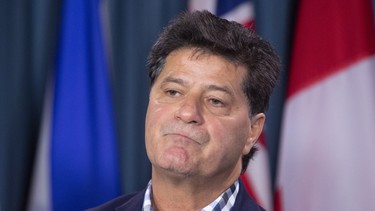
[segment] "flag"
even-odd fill
[[[253,159],[249,164],[248,168],[245,174],[241,175],[241,178],[244,183],[246,188],[249,193],[258,204],[268,211],[273,211],[273,206],[272,201],[273,203],[272,195],[271,180],[269,164],[269,155],[266,143],[266,132],[263,132],[259,138],[257,145],[259,151],[255,155]]]
[[[375,210],[375,49],[375,34],[372,10],[371,0],[317,0],[313,1],[301,0],[299,5],[292,53],[287,95],[282,128],[280,156],[278,167],[277,192],[277,210],[294,211],[338,210],[342,211],[361,210]]]
[[[38,152],[43,154],[38,155],[35,174],[28,209],[33,210],[83,210],[100,204],[120,194],[120,183],[114,120],[112,109],[108,70],[104,49],[100,18],[99,0],[67,0],[63,1],[61,26],[56,63],[49,97],[46,101],[46,108],[40,144]]]
[[[230,21],[235,21],[242,24],[246,27],[254,27],[254,6],[252,1],[246,0],[189,0],[188,5],[190,11],[199,10],[207,10],[214,14]]]
[[[257,203],[269,211],[273,210],[272,206],[271,181],[270,174],[268,153],[265,142],[265,135],[262,134],[257,144],[259,149],[255,156],[254,160],[250,163],[246,173],[240,176],[249,194],[254,198]],[[255,28],[254,16],[254,6],[252,1],[244,0],[189,0],[189,11],[200,10],[207,10],[216,15],[231,21],[235,21],[249,28]]]

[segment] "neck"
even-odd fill
[[[202,178],[190,176],[173,176],[162,174],[153,168],[152,183],[152,189],[153,209],[157,211],[170,210],[199,210],[209,204],[217,198],[235,182],[238,178],[240,174],[235,174],[223,177],[218,177],[216,174],[215,177],[209,178],[206,177]]]

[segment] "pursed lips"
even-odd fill
[[[171,133],[167,133],[163,135],[166,136],[173,136],[171,137],[176,136],[177,138],[181,138],[185,140],[192,141],[195,143],[199,144],[200,145],[202,144],[194,138],[184,133],[172,132]]]

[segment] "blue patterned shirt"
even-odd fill
[[[235,203],[236,198],[239,191],[239,182],[237,179],[231,186],[216,199],[211,203],[205,207],[200,210],[201,211],[230,211],[234,205]],[[144,198],[143,205],[143,211],[153,211],[152,204],[152,196],[151,192],[152,188],[152,181],[150,180],[147,187]]]

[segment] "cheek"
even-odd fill
[[[172,109],[168,108],[157,103],[151,102],[150,102],[147,110],[145,124],[145,137],[147,150],[151,149],[151,145],[155,148],[158,143],[157,138],[158,140],[161,134],[160,131],[161,124],[162,126],[164,122],[168,121],[168,118],[170,118],[170,112]]]
[[[215,123],[217,124],[212,124],[209,129],[212,137],[217,142],[215,143],[221,150],[228,151],[229,148],[233,153],[238,153],[242,154],[242,150],[244,149],[249,133],[249,121],[243,120],[245,121],[237,121],[241,118],[237,119],[232,119],[225,121]],[[227,152],[230,153],[232,152]]]
[[[155,113],[151,106],[150,105],[147,111],[145,125],[145,142],[146,152],[148,157],[152,164],[153,163],[154,163],[156,158],[158,149],[157,150],[158,144],[157,146],[158,140],[157,142],[159,131],[157,127],[158,123],[157,121],[158,119],[158,112]]]
[[[163,107],[159,104],[154,102],[150,102],[148,106],[147,112],[146,115],[146,126],[145,124],[146,129],[146,133],[149,132],[150,129],[158,125],[158,121],[160,121],[163,116],[163,114],[165,114]]]

